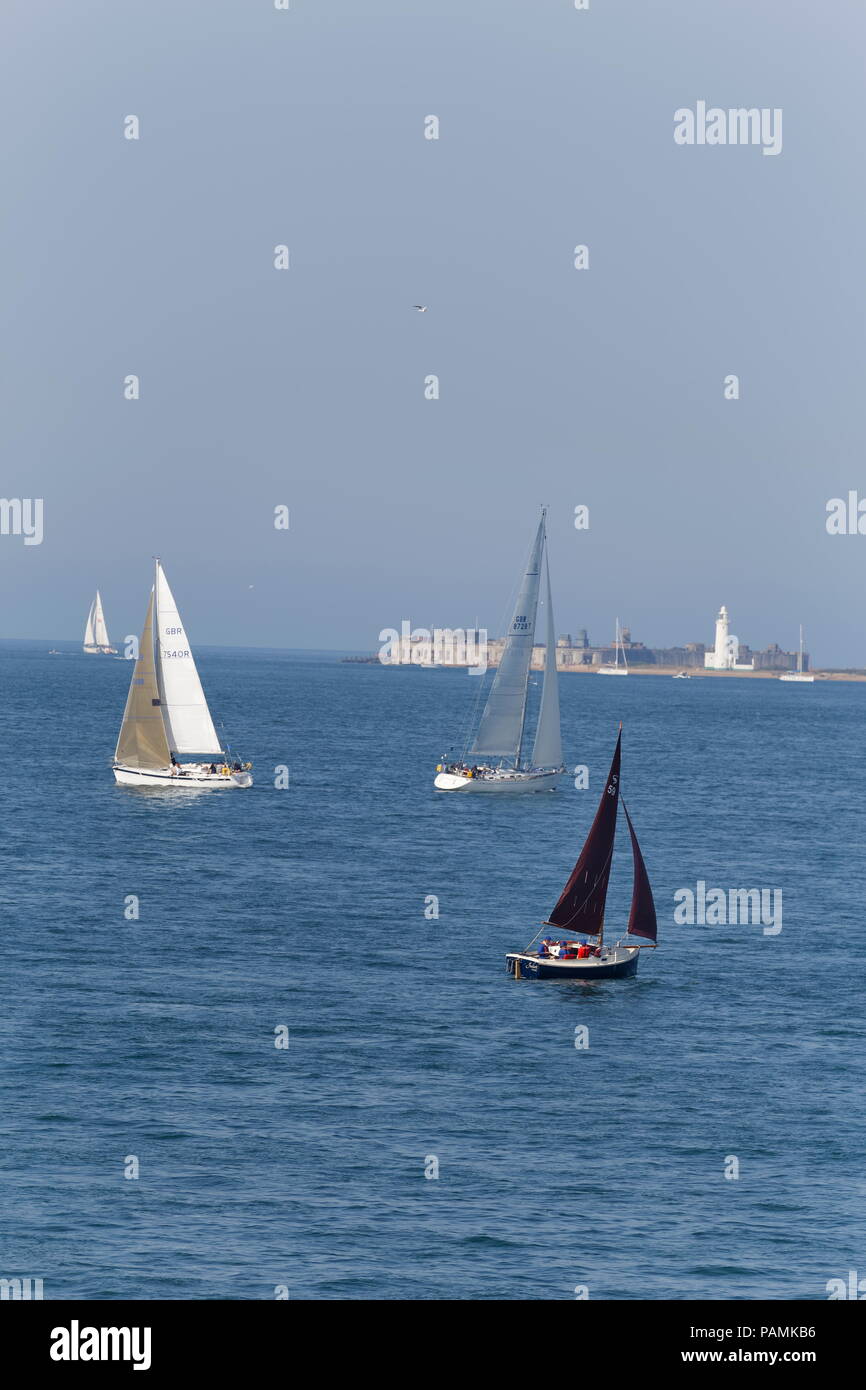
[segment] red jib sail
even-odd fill
[[[619,795],[621,744],[620,731],[607,780],[592,826],[575,867],[549,919],[550,924],[575,932],[596,936],[602,932],[606,897],[614,842]]]
[[[655,906],[651,887],[643,858],[624,799],[623,804],[630,835],[634,864],[633,892],[627,933],[640,936],[655,942],[657,938],[657,923]]]

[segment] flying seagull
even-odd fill
[[[427,311],[427,305],[414,305],[413,308],[417,311],[422,313]]]

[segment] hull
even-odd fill
[[[597,674],[601,674],[611,676],[627,676],[629,671],[625,668],[600,666],[598,669]]]
[[[116,649],[109,647],[101,646],[84,646],[82,649],[85,654],[116,655]]]
[[[251,786],[253,782],[251,774],[245,771],[225,775],[218,773],[214,774],[197,770],[185,772],[173,776],[171,769],[133,769],[115,763],[113,770],[116,782],[121,786],[170,788],[184,790],[195,788],[203,788],[214,789]]]
[[[561,771],[546,772],[506,773],[475,777],[468,777],[445,772],[437,773],[433,786],[437,791],[456,792],[462,794],[523,794],[554,790],[563,774]]]
[[[638,970],[639,948],[618,948],[604,951],[602,958],[589,958],[585,960],[542,958],[533,953],[510,953],[506,955],[506,968],[508,973],[516,978],[521,978],[590,981],[604,979],[633,977]]]
[[[779,680],[783,682],[794,683],[814,683],[814,677],[811,675],[807,675],[792,673],[780,675]]]

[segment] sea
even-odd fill
[[[477,703],[478,678],[461,672],[347,663],[330,654],[204,649],[196,656],[215,719],[236,755],[255,764],[250,791],[126,790],[113,784],[111,759],[130,678],[130,663],[82,655],[73,644],[0,645],[4,823],[2,1028],[0,1276],[42,1278],[45,1299],[555,1300],[826,1300],[829,1281],[865,1272],[863,906],[866,873],[866,684],[720,678],[561,676],[562,727],[570,775],[556,792],[522,798],[436,794],[435,764],[459,739]],[[637,978],[586,985],[511,979],[503,958],[536,935],[571,871],[601,795],[620,720],[623,724],[622,786],[655,891],[660,949],[642,951]],[[776,923],[676,921],[677,904],[710,889],[780,890]],[[625,930],[633,874],[626,831],[620,828],[608,901],[608,935]]]

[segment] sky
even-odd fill
[[[826,502],[865,487],[863,399],[866,280],[863,273],[866,15],[859,0],[595,0],[582,12],[569,0],[292,0],[288,12],[265,0],[5,0],[0,65],[4,214],[0,227],[5,330],[0,341],[1,496],[44,499],[43,543],[0,535],[1,637],[77,638],[98,585],[113,638],[140,631],[156,553],[161,556],[193,643],[375,650],[383,627],[484,625],[497,632],[542,503],[547,505],[557,630],[609,640],[616,616],[648,645],[713,640],[715,612],[725,602],[741,642],[796,648],[798,623],[817,666],[866,666],[866,535],[827,535]],[[783,149],[675,144],[674,112],[697,104],[782,109]],[[274,269],[274,247],[289,246],[289,270]],[[574,529],[575,506],[589,506],[589,530]],[[123,398],[127,375],[140,377],[140,399]],[[739,376],[740,399],[724,399],[727,375]],[[577,244],[589,247],[589,269],[574,270]],[[289,507],[289,530],[274,528],[275,507]],[[139,117],[140,139],[123,137],[128,115]],[[427,376],[439,376],[439,399],[425,399]],[[439,139],[425,139],[427,116],[439,117]]]

